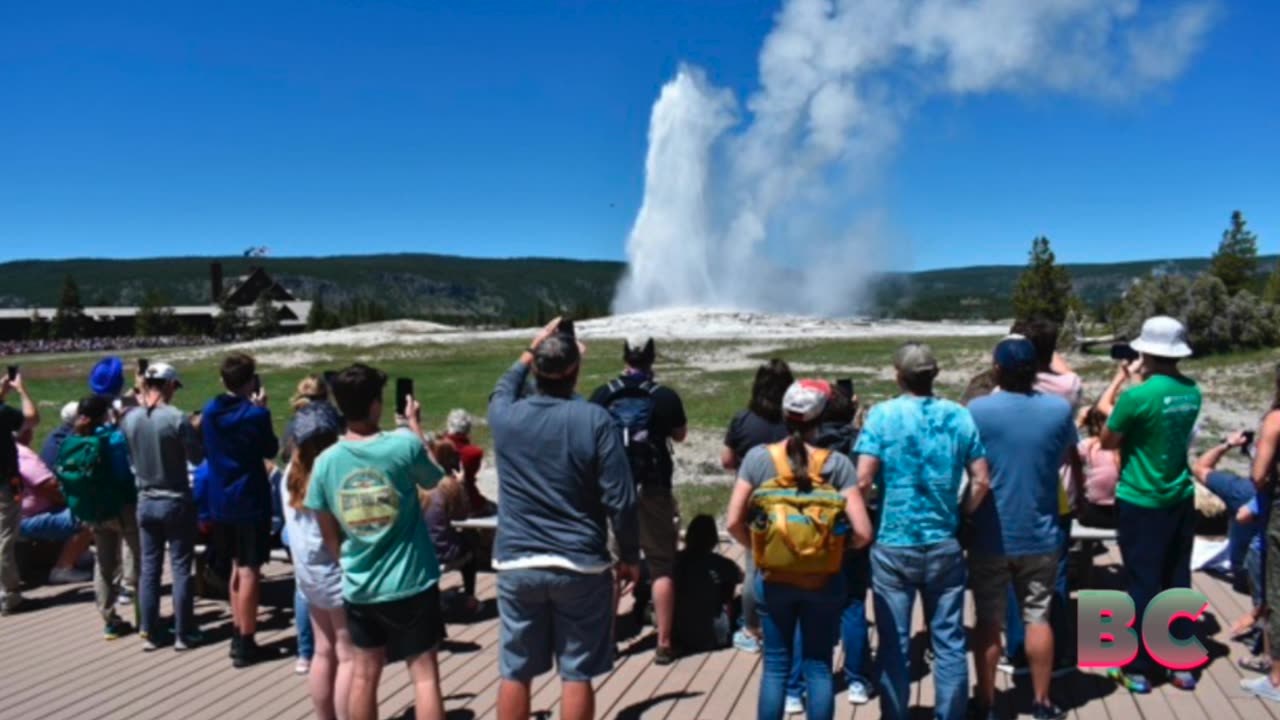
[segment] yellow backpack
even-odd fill
[[[814,450],[809,457],[809,472],[813,488],[807,493],[797,489],[784,442],[767,446],[777,474],[752,492],[753,521],[751,527],[752,552],[756,566],[766,581],[786,584],[806,589],[821,589],[840,569],[849,533],[845,497],[822,477],[821,472],[831,454],[829,450]]]

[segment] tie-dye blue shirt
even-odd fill
[[[881,517],[876,542],[889,547],[919,547],[956,538],[960,517],[959,495],[965,470],[969,463],[986,455],[970,413],[957,403],[937,398],[904,395],[875,406],[870,410],[854,451],[858,455],[869,455],[880,459],[881,468],[876,480],[881,499]]]

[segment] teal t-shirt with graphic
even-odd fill
[[[388,602],[420,594],[437,582],[440,572],[432,541],[421,511],[417,488],[431,489],[443,476],[443,472],[429,457],[420,440],[409,433],[384,433],[365,441],[339,441],[316,459],[304,504],[312,510],[328,512],[337,519],[344,534],[339,561],[343,570],[343,598],[350,603],[365,604]]]

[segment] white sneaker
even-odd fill
[[[853,681],[849,683],[847,694],[849,702],[854,705],[863,705],[870,702],[870,695],[867,687],[862,681]]]
[[[785,714],[790,715],[799,715],[804,713],[805,711],[804,705],[802,699],[797,697],[787,697],[785,701],[784,710]]]
[[[1280,702],[1280,688],[1272,684],[1269,676],[1265,674],[1254,678],[1241,680],[1240,684],[1241,688],[1261,698],[1275,702]]]
[[[122,589],[118,592],[116,604],[120,606],[131,606],[134,602],[134,596],[133,592],[127,589]]]

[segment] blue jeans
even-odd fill
[[[866,596],[870,579],[869,550],[846,550],[842,567],[845,580],[847,593],[841,619],[841,637],[845,654],[843,671],[846,683],[860,682],[864,684],[868,683],[866,672],[869,651],[868,626],[866,611]],[[801,657],[801,634],[797,631],[793,652],[792,666],[785,695],[798,698],[805,694],[805,682]]]
[[[169,549],[176,634],[182,638],[190,637],[196,630],[193,614],[192,568],[196,533],[196,509],[191,499],[143,497],[139,499],[136,511],[140,542],[140,577],[138,590],[141,630],[156,638],[158,630],[160,588],[166,543]]]
[[[39,541],[63,543],[71,539],[81,532],[83,525],[71,513],[69,507],[62,510],[42,513],[21,520],[19,535],[24,539]]]
[[[1242,525],[1236,522],[1236,515],[1240,507],[1246,505],[1255,497],[1256,489],[1252,481],[1229,473],[1213,472],[1206,477],[1205,486],[1223,501],[1227,509],[1228,525],[1228,556],[1232,573],[1242,585],[1247,579],[1246,556],[1251,542],[1254,536],[1263,531],[1263,523],[1256,521],[1250,525]]]
[[[755,578],[757,603],[764,637],[764,665],[758,702],[758,720],[781,720],[784,712],[787,680],[791,670],[797,630],[801,638],[800,654],[808,691],[807,714],[809,720],[829,720],[835,715],[831,663],[835,640],[830,630],[836,623],[846,597],[844,574],[836,574],[822,590],[806,590],[783,584],[764,582],[759,575]]]
[[[313,659],[315,646],[314,633],[309,614],[309,605],[304,595],[299,591],[295,589],[294,605],[296,630],[297,634],[297,654],[300,659],[309,660]]]
[[[966,714],[968,699],[967,639],[963,619],[967,571],[963,553],[957,540],[949,539],[936,544],[917,547],[887,547],[875,544],[871,551],[871,580],[879,643],[877,662],[880,678],[880,711],[884,720],[903,720],[909,716],[910,698],[909,648],[914,601],[917,593],[921,594],[934,652],[935,716],[941,720],[961,720]]]
[[[1076,654],[1072,650],[1078,641],[1075,632],[1074,619],[1070,614],[1068,580],[1070,536],[1070,518],[1065,516],[1062,520],[1062,542],[1055,585],[1055,591],[1051,613],[1051,626],[1053,630],[1055,653],[1059,658],[1071,658]],[[1005,628],[1005,656],[1012,659],[1024,650],[1025,630],[1019,600],[1011,583],[1008,590]]]

